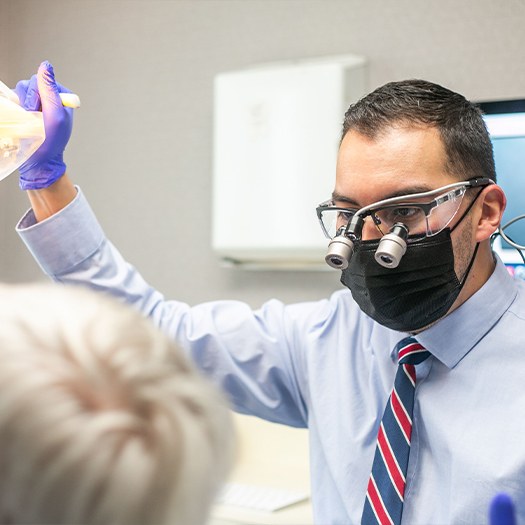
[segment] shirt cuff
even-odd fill
[[[105,235],[93,212],[81,190],[77,186],[77,194],[74,200],[61,210],[43,221],[37,223],[32,209],[28,210],[16,226],[16,230],[25,244],[44,272],[51,276],[59,275],[69,272],[96,252],[104,241]]]

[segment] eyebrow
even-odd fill
[[[342,202],[351,205],[352,207],[356,207],[359,208],[359,207],[358,203],[354,200],[339,193],[335,191],[332,194],[332,200],[335,201]]]
[[[396,197],[405,196],[410,197],[410,195],[430,191],[437,188],[427,186],[413,186],[406,188],[386,194],[376,201],[375,202]],[[345,203],[353,207],[362,208],[356,200],[334,191],[332,194],[332,200]]]

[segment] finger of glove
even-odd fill
[[[56,84],[58,88],[59,93],[72,93],[72,91],[66,87],[61,84],[57,82]]]
[[[30,80],[28,79],[26,80],[22,80],[17,83],[15,88],[14,90],[19,100],[20,105],[24,108],[24,104]]]
[[[21,106],[28,111],[37,111],[41,109],[41,102],[38,85],[37,75],[33,75],[28,81],[23,81],[18,83],[15,91],[19,97]]]

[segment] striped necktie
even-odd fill
[[[412,337],[408,337],[399,342],[396,347],[399,367],[394,382],[394,387],[387,403],[378,433],[377,444],[362,517],[361,525],[399,525],[401,521],[411,438],[413,405],[416,380],[415,365],[422,362],[431,355]]]

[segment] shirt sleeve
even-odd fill
[[[276,422],[298,427],[307,427],[308,410],[303,394],[307,384],[306,361],[302,355],[304,348],[302,337],[313,309],[320,307],[315,302],[288,307],[275,300],[268,301],[259,310],[253,311],[247,304],[237,301],[215,301],[191,307],[185,303],[165,299],[161,293],[150,286],[133,266],[124,260],[119,252],[106,237],[82,192],[79,188],[76,198],[63,210],[38,224],[30,209],[17,224],[18,233],[44,272],[57,282],[84,285],[98,291],[108,293],[138,309],[185,349],[199,368],[212,378],[229,396],[235,410]]]

